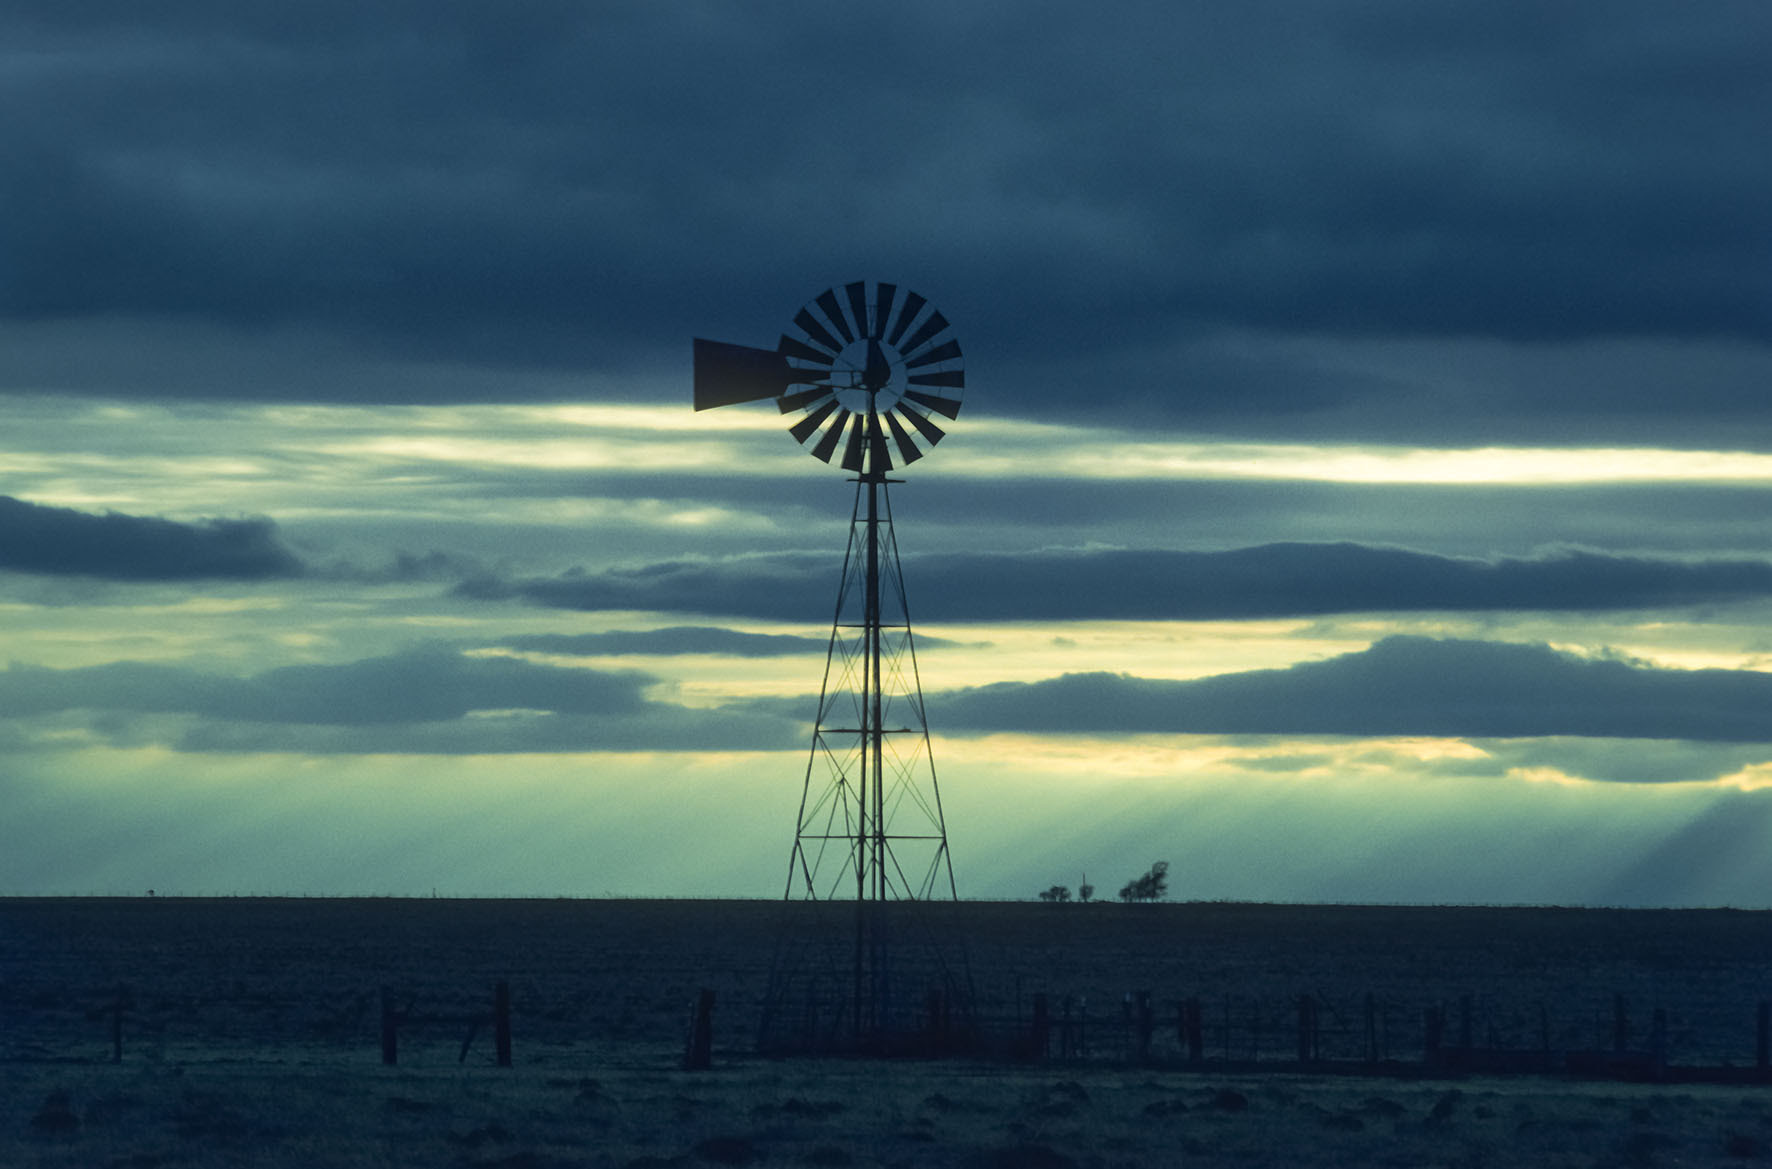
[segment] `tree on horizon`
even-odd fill
[[[1153,902],[1166,896],[1168,861],[1159,861],[1154,863],[1146,873],[1130,881],[1120,889],[1118,896],[1124,902]]]

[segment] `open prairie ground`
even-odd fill
[[[1772,993],[1772,913],[1696,911],[968,903],[929,907],[941,946],[964,951],[981,1017],[1000,1032],[1025,1027],[1036,994],[1069,1006],[1084,1057],[1034,1065],[962,1061],[766,1060],[749,1053],[772,957],[782,931],[845,934],[844,907],[735,902],[203,899],[0,900],[0,1165],[172,1167],[236,1165],[660,1166],[670,1164],[996,1166],[1745,1164],[1772,1160],[1772,1085],[1586,1082],[1561,1076],[1421,1077],[1425,1011],[1445,1010],[1449,1042],[1495,1049],[1596,1050],[1649,1044],[1654,1011],[1670,1066],[1751,1068],[1756,1060],[1756,1006]],[[690,1005],[701,987],[717,991],[712,1070],[680,1071]],[[495,1067],[491,1031],[465,1021],[486,1012],[496,980],[510,985],[514,1067]],[[1319,1004],[1318,1066],[1267,1072],[1297,1058],[1299,996]],[[1156,1019],[1146,1063],[1135,1063],[1125,996],[1148,990]],[[1203,1062],[1188,1064],[1173,1005],[1191,996],[1205,1014]],[[396,1067],[380,1059],[381,988],[406,1010]],[[1384,1076],[1328,1074],[1376,1054]]]

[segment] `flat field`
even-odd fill
[[[1757,1004],[1772,992],[1772,914],[1726,911],[976,903],[931,907],[931,935],[970,972],[979,1016],[1003,1034],[1024,1026],[1040,993],[1058,1019],[1067,1007],[1083,1057],[1034,1065],[963,1061],[765,1060],[750,1053],[772,958],[783,934],[845,937],[845,908],[736,901],[142,899],[0,900],[0,1164],[57,1166],[368,1165],[632,1166],[678,1164],[995,1166],[1740,1164],[1772,1159],[1772,1085],[1581,1082],[1560,1076],[1420,1077],[1426,1011],[1444,1010],[1450,1042],[1505,1050],[1610,1050],[1623,1014],[1627,1046],[1643,1049],[1657,1032],[1673,1067],[1754,1065]],[[717,992],[712,1070],[680,1071],[690,1005],[701,987]],[[496,980],[510,984],[514,1067],[495,1067],[491,1031],[465,1021],[488,1010]],[[395,1068],[380,1061],[381,987],[409,1011]],[[1174,1004],[1198,998],[1205,1021],[1204,1062],[1187,1064]],[[1297,1059],[1299,996],[1317,1003],[1316,1067],[1266,1072]],[[1156,1023],[1143,1064],[1124,1004],[1149,991]],[[1332,1074],[1376,1054],[1387,1076]]]

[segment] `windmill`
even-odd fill
[[[817,458],[853,473],[856,493],[784,898],[855,902],[854,944],[844,992],[823,1023],[846,1031],[852,1043],[875,1044],[904,1027],[903,1001],[895,996],[888,904],[957,898],[889,500],[890,473],[919,459],[946,435],[940,421],[957,419],[964,385],[962,354],[945,317],[922,296],[891,284],[860,281],[822,292],[801,308],[773,350],[694,339],[694,407],[699,410],[771,399],[791,420],[787,431]]]

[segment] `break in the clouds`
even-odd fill
[[[1750,742],[1772,741],[1772,674],[1736,670],[1673,670],[1615,658],[1585,658],[1541,646],[1393,635],[1360,652],[1294,666],[1184,681],[1142,679],[1112,673],[1074,674],[1036,683],[1002,683],[946,693],[930,699],[944,729],[1089,734],[1180,733],[1518,738],[1548,736]]]
[[[283,543],[273,522],[266,519],[214,519],[191,523],[111,512],[97,515],[0,496],[0,570],[50,575],[84,576],[125,581],[167,581],[209,579],[247,580],[295,577],[303,573],[301,562]]]
[[[1354,544],[1283,543],[1219,552],[1160,550],[1093,550],[1016,554],[939,554],[903,559],[922,620],[957,621],[1124,619],[1188,620],[1408,611],[1595,611],[1722,603],[1772,596],[1772,563],[1750,559],[1673,560],[1571,551],[1541,557],[1461,558]],[[550,578],[504,581],[481,575],[458,586],[459,595],[483,599],[517,598],[537,604],[581,610],[651,610],[798,618],[826,603],[833,571],[829,557],[781,554],[718,561],[658,563],[635,569],[581,570]]]
[[[833,281],[902,279],[944,305],[1009,412],[1123,411],[1184,425],[1321,427],[1327,418],[1445,434],[1520,432],[1523,418],[1566,424],[1606,402],[1633,420],[1724,411],[1759,425],[1771,322],[1765,280],[1772,159],[1754,148],[1771,98],[1772,13],[1750,0],[1679,9],[1645,0],[1537,5],[1261,2],[1221,12],[1146,0],[1104,12],[1060,4],[959,6],[922,0],[872,12],[807,3],[730,10],[667,4],[276,3],[64,4],[36,0],[0,16],[0,97],[22,116],[3,127],[0,323],[20,385],[207,396],[420,399],[611,393],[592,373],[681,372],[690,331],[767,344],[801,302]],[[513,379],[510,371],[543,367],[568,376]]]
[[[632,654],[643,655],[695,655],[716,654],[737,657],[769,657],[826,652],[828,640],[795,635],[754,633],[709,626],[674,626],[654,629],[569,635],[557,634],[536,634],[510,638],[503,643],[507,648],[550,654],[595,656]]]

